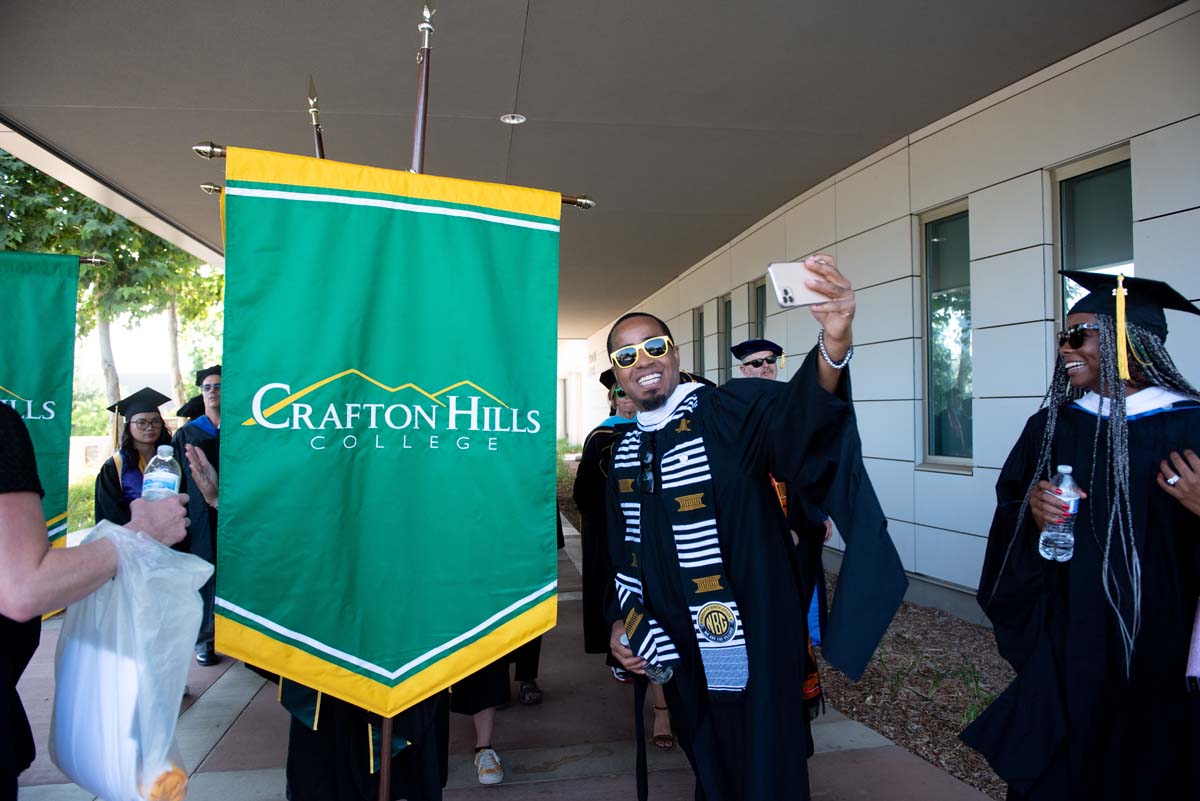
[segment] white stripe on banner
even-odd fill
[[[341,660],[390,679],[394,679],[478,633],[521,606],[557,589],[556,580],[542,588],[513,603],[467,631],[412,660],[395,671],[391,671],[320,642],[312,638],[286,628],[220,597],[215,598],[215,605],[229,610],[270,630]]]
[[[225,194],[252,197],[311,202],[377,207],[416,213],[475,219],[481,221],[545,231],[559,232],[560,226],[556,223],[543,223],[517,219],[473,211],[436,206],[431,206],[372,198],[277,190],[255,189],[235,186],[225,188]]]
[[[67,523],[64,522],[47,531],[48,537],[53,537],[67,530]]]

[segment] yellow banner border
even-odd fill
[[[359,674],[274,638],[219,613],[215,614],[215,633],[217,649],[222,653],[326,693],[377,714],[393,716],[470,675],[488,663],[552,629],[557,621],[557,593],[545,599],[472,643],[445,656],[394,687]]]
[[[561,196],[558,192],[507,185],[428,175],[281,153],[229,146],[227,150],[226,181],[244,181],[373,193],[486,208],[556,220],[561,218]]]

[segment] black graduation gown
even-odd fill
[[[114,458],[110,457],[103,465],[97,476],[95,487],[94,514],[95,523],[105,519],[123,527],[131,520],[130,501],[126,498]]]
[[[744,378],[714,389],[700,388],[694,418],[702,431],[710,469],[724,571],[739,609],[747,643],[750,682],[739,695],[709,693],[684,589],[667,510],[674,497],[669,491],[641,497],[641,575],[644,605],[668,634],[681,655],[672,680],[664,686],[674,729],[697,776],[696,798],[706,801],[768,801],[809,799],[806,755],[811,747],[811,733],[803,697],[807,644],[807,614],[811,591],[770,476],[787,482],[789,490],[830,513],[847,541],[847,555],[830,619],[826,658],[853,678],[859,678],[902,598],[907,581],[864,467],[850,399],[849,372],[844,372],[837,396],[817,384],[815,347],[790,383]],[[617,480],[610,474],[608,488],[610,558],[616,566],[627,562]],[[655,452],[659,461],[680,435],[672,423],[656,432]],[[609,625],[622,618],[611,589],[607,606]]]
[[[1103,464],[1092,474],[1092,453],[1098,418],[1072,404],[1060,410],[1049,464],[1071,464],[1076,482],[1087,492],[1076,519],[1074,557],[1064,564],[1042,559],[1036,549],[1038,533],[1028,511],[1018,533],[1016,517],[1036,469],[1047,417],[1045,409],[1031,417],[1002,470],[996,489],[998,504],[990,533],[978,598],[993,623],[999,651],[1018,673],[1011,686],[961,735],[964,742],[981,752],[1010,788],[1010,799],[1121,799],[1192,797],[1200,791],[1200,696],[1185,691],[1185,672],[1192,625],[1200,587],[1200,520],[1157,486],[1158,463],[1173,450],[1200,449],[1200,405],[1189,401],[1129,420],[1130,487],[1133,527],[1142,567],[1142,628],[1136,641],[1130,679],[1124,677],[1124,657],[1116,621],[1101,584],[1103,549],[1110,506]],[[1109,422],[1101,420],[1099,448],[1102,455]]]
[[[379,717],[329,695],[322,695],[316,731],[296,718],[291,717],[286,772],[290,801],[377,801],[379,790],[379,771],[370,772],[371,749],[379,753],[379,744],[368,741],[368,723],[374,724],[373,737],[379,737]],[[440,801],[447,778],[448,762],[448,696],[443,691],[398,714],[394,720],[394,735],[412,742],[392,758],[391,798],[412,801]]]
[[[179,429],[172,440],[176,460],[180,464],[187,493],[189,497],[188,514],[190,522],[184,550],[202,558],[215,566],[217,561],[217,511],[208,505],[192,476],[190,463],[186,456],[185,445],[191,444],[201,449],[212,465],[219,470],[219,432],[206,417],[200,417]],[[197,651],[212,649],[214,641],[214,609],[216,572],[199,590],[203,601],[203,617],[197,640]]]
[[[605,613],[605,599],[610,581],[611,563],[608,549],[606,496],[608,468],[614,450],[627,428],[601,425],[592,431],[585,441],[573,489],[573,496],[581,518],[582,582],[582,602],[585,653],[608,654],[611,629]]]

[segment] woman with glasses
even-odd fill
[[[995,511],[977,598],[992,622],[999,651],[1017,672],[1014,682],[961,736],[984,756],[1009,786],[1009,799],[1114,799],[1195,797],[1200,788],[1200,693],[1188,689],[1200,672],[1200,642],[1192,642],[1200,584],[1200,392],[1180,374],[1164,346],[1168,330],[1164,308],[1200,315],[1200,310],[1163,282],[1075,271],[1062,273],[1091,292],[1072,307],[1058,340],[1058,359],[1042,407],[1027,423],[999,476]],[[1073,505],[1073,550],[1039,552],[1040,532],[1071,517]],[[1074,501],[1047,479],[1068,464],[1081,495]]]
[[[126,421],[119,448],[103,465],[96,479],[94,509],[95,521],[108,520],[122,526],[130,521],[130,503],[141,497],[143,473],[147,463],[155,454],[158,446],[171,444],[172,433],[159,412],[159,407],[171,399],[151,388],[146,387],[110,406],[108,410],[122,415]]]

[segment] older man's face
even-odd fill
[[[678,386],[680,380],[678,350],[673,343],[667,353],[658,358],[652,357],[643,349],[639,349],[636,362],[628,368],[613,367],[618,383],[639,411],[651,411],[662,406]],[[644,317],[633,317],[623,322],[613,332],[611,340],[613,350],[628,346],[638,346],[651,338],[666,335],[655,319]]]
[[[769,379],[776,379],[778,372],[778,363],[777,358],[770,350],[763,350],[751,354],[742,360],[740,367],[742,375],[746,377],[757,377]],[[772,362],[768,363],[766,360],[771,358]],[[754,362],[759,364],[755,366]]]
[[[221,402],[221,374],[217,373],[206,376],[202,381],[201,390],[206,412],[210,414],[220,414]]]

